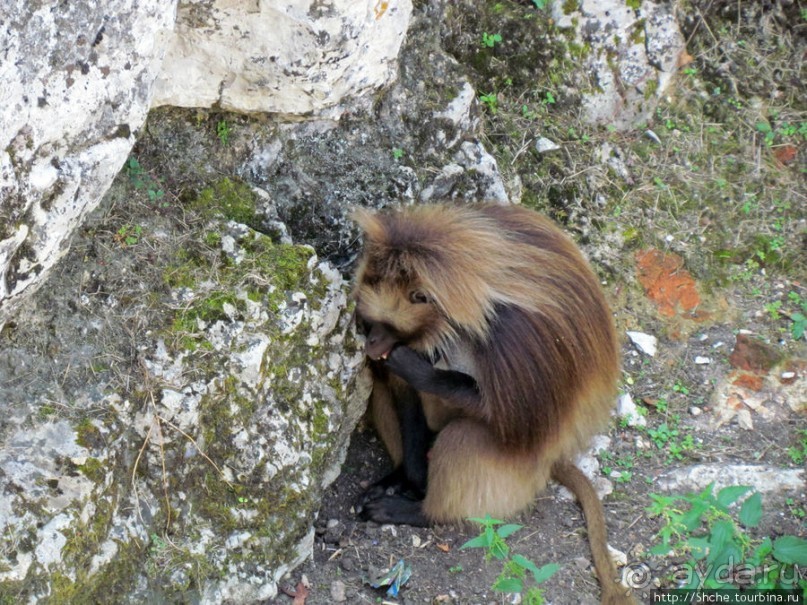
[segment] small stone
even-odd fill
[[[702,356],[696,356],[694,361],[696,365],[707,365],[712,363],[712,359],[708,357]]]
[[[341,580],[337,580],[331,583],[330,592],[332,600],[337,603],[346,602],[347,598],[346,591],[346,586]]]
[[[640,415],[638,409],[629,393],[624,393],[619,396],[616,410],[618,417],[626,419],[628,426],[646,426],[646,420],[644,416]]]
[[[633,331],[627,331],[627,334],[632,343],[642,352],[652,357],[656,356],[657,348],[657,341],[656,337],[645,333]]]
[[[351,557],[343,557],[340,561],[340,566],[343,570],[347,572],[353,572],[356,568],[356,564],[355,560]]]
[[[535,145],[536,150],[540,153],[544,153],[560,149],[560,146],[551,140],[544,137],[540,137],[540,138],[536,140]]]
[[[702,409],[696,406],[692,406],[689,410],[690,414],[695,417],[699,416],[703,413]]]

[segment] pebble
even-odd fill
[[[632,343],[642,352],[652,357],[656,356],[657,348],[657,341],[656,337],[645,333],[633,331],[627,331],[627,334]]]
[[[343,557],[340,561],[340,565],[343,570],[347,572],[353,572],[356,568],[356,564],[355,560],[351,557]]]
[[[337,580],[332,582],[330,587],[331,599],[335,602],[339,603],[347,601],[346,586],[341,580]]]
[[[536,140],[535,145],[536,150],[540,153],[544,153],[560,149],[559,145],[549,139],[544,137],[540,137],[540,138]]]
[[[698,365],[707,365],[712,363],[712,359],[708,357],[700,356],[696,356],[695,359],[695,364]]]

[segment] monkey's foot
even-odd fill
[[[413,500],[421,500],[424,496],[424,492],[413,484],[406,476],[402,467],[398,467],[393,471],[371,485],[362,495],[359,500],[359,507],[362,508],[367,503],[385,496],[401,496]]]
[[[380,524],[404,524],[422,527],[430,525],[429,521],[422,512],[422,500],[416,500],[400,494],[396,495],[384,495],[373,500],[368,501],[364,504],[360,514],[362,519],[373,521]]]

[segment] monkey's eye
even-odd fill
[[[431,302],[430,296],[424,292],[419,290],[415,290],[409,293],[409,299],[412,304],[422,304]]]

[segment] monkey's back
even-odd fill
[[[527,451],[551,458],[572,456],[585,446],[593,434],[605,427],[614,403],[619,370],[617,341],[610,311],[596,276],[573,241],[549,220],[534,211],[518,206],[481,205],[477,206],[427,206],[402,213],[416,233],[415,223],[435,238],[419,239],[424,258],[439,258],[441,262],[425,263],[419,272],[448,318],[454,318],[457,333],[471,350],[474,360],[474,373],[487,410],[488,421],[501,446],[514,451]]]

